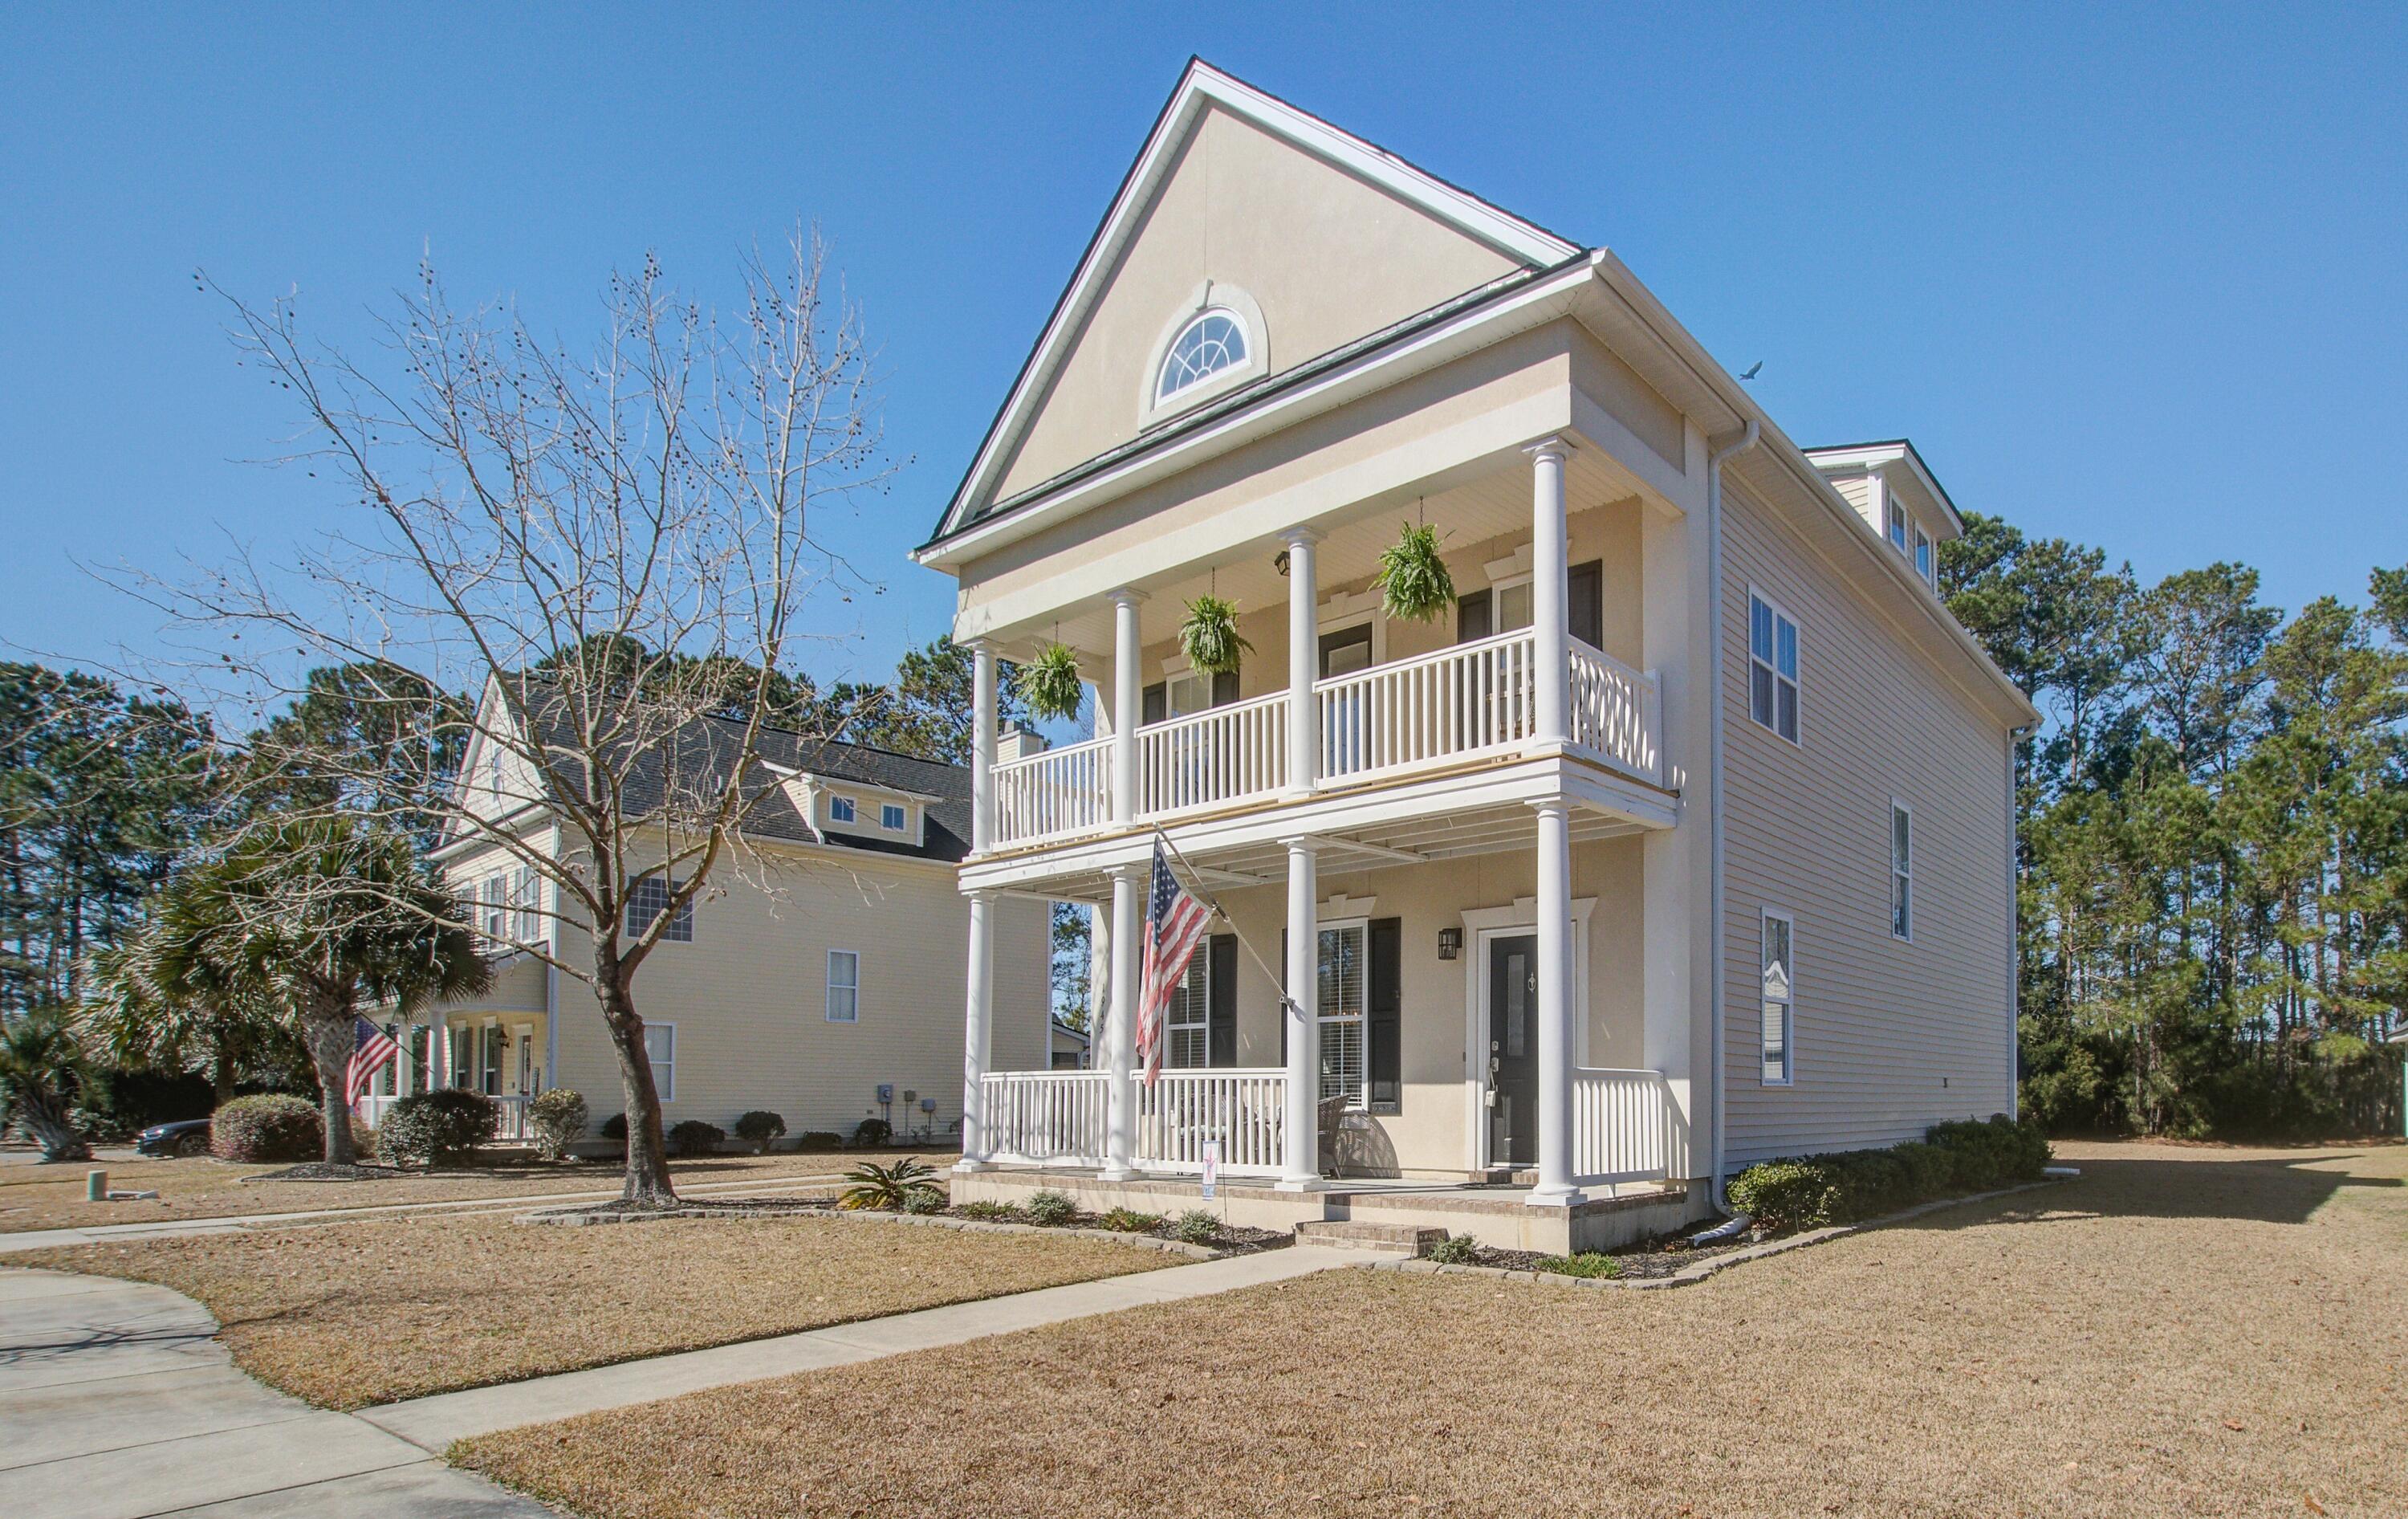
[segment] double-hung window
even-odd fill
[[[1936,588],[1936,574],[1935,554],[1933,539],[1918,527],[1914,534],[1914,563],[1918,576]]]
[[[827,956],[825,1019],[829,1023],[853,1024],[859,1021],[859,955],[856,951],[830,950]]]
[[[1172,996],[1166,1017],[1165,1066],[1174,1068],[1201,1068],[1210,1065],[1209,1025],[1211,953],[1199,944]]]
[[[638,938],[667,909],[674,891],[667,878],[655,874],[638,880],[630,893],[625,909],[625,935]],[[694,905],[690,897],[680,909],[663,934],[664,940],[691,942],[694,936]]]
[[[482,919],[484,935],[490,939],[498,941],[507,938],[508,926],[505,907],[506,878],[497,874],[485,879],[482,887],[483,908]]]
[[[899,832],[904,830],[907,820],[906,808],[896,804],[882,804],[881,813],[881,825],[884,830]]]
[[[1912,883],[1912,813],[1905,804],[1893,799],[1891,809],[1891,878],[1890,920],[1893,938],[1911,941],[1913,924]]]
[[[673,1023],[647,1023],[644,1029],[645,1048],[659,1099],[665,1103],[675,1099],[676,1049],[677,1025]]]
[[[1905,508],[1891,494],[1887,507],[1887,537],[1892,546],[1902,554],[1908,553],[1909,522]]]
[[[1318,939],[1317,1023],[1321,1099],[1342,1097],[1349,1108],[1362,1108],[1366,1099],[1366,1019],[1368,997],[1368,924],[1357,922],[1320,927]]]
[[[1766,1084],[1790,1084],[1794,1079],[1794,922],[1788,914],[1766,910],[1761,918],[1761,1074]]]
[[[1799,742],[1799,632],[1797,624],[1782,609],[1760,595],[1750,593],[1750,701],[1752,720],[1792,743]]]
[[[541,923],[539,910],[539,885],[537,872],[532,866],[521,866],[515,873],[512,896],[516,920],[515,936],[522,943],[532,943],[541,936]]]

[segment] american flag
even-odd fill
[[[377,1071],[397,1057],[399,1048],[392,1036],[382,1027],[364,1018],[355,1018],[355,1052],[349,1063],[346,1075],[346,1103],[354,1107],[367,1091]]]
[[[1141,984],[1135,1040],[1148,1087],[1155,1084],[1163,1062],[1168,1006],[1183,980],[1189,961],[1211,919],[1207,909],[1180,886],[1171,872],[1161,843],[1155,843],[1142,949]]]

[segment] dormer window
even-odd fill
[[[1902,554],[1908,552],[1908,516],[1904,507],[1893,497],[1889,500],[1887,510],[1887,536],[1891,544]]]
[[[853,798],[841,795],[831,795],[828,804],[828,813],[832,823],[853,824],[856,822],[856,807]]]
[[[1158,405],[1222,372],[1244,366],[1251,353],[1245,326],[1236,312],[1225,308],[1211,308],[1197,315],[1173,340],[1156,379],[1155,400]]]

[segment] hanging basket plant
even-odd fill
[[[1455,602],[1455,588],[1439,550],[1439,538],[1434,527],[1404,524],[1399,541],[1383,552],[1374,586],[1381,592],[1384,614],[1394,619],[1427,623],[1439,617]]]
[[[1057,641],[1047,644],[1020,673],[1020,688],[1032,714],[1041,719],[1067,719],[1075,716],[1083,701],[1083,687],[1076,651]]]
[[[1240,669],[1242,653],[1252,652],[1252,645],[1238,634],[1235,604],[1209,593],[1187,603],[1187,616],[1179,632],[1180,646],[1197,671],[1211,675],[1235,674]]]

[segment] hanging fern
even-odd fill
[[[1075,716],[1083,701],[1083,688],[1076,651],[1057,641],[1047,644],[1031,663],[1021,668],[1019,685],[1032,714],[1041,719],[1067,719]]]
[[[1187,616],[1179,632],[1180,646],[1197,670],[1209,675],[1234,674],[1240,669],[1242,653],[1252,652],[1252,645],[1238,634],[1235,604],[1209,593],[1187,603]]]
[[[1383,552],[1374,586],[1382,593],[1384,614],[1398,620],[1429,622],[1442,614],[1455,600],[1455,585],[1439,550],[1438,532],[1427,525],[1404,524],[1399,541]]]

